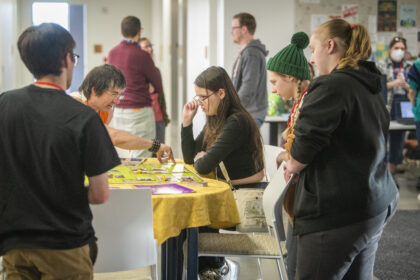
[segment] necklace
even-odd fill
[[[36,85],[45,85],[53,87],[63,91],[66,91],[63,88],[53,83],[45,82],[41,81],[37,81],[33,84]]]

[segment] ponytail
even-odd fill
[[[331,39],[334,38],[344,47],[345,51],[344,56],[339,60],[337,69],[341,69],[346,67],[350,67],[354,69],[358,69],[358,60],[367,60],[370,56],[372,51],[371,47],[370,38],[367,30],[362,24],[350,24],[346,21],[342,19],[333,19],[326,22],[319,27],[316,32],[321,32],[325,34],[327,38]]]

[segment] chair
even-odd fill
[[[285,234],[283,222],[282,207],[285,193],[290,184],[285,182],[283,172],[284,162],[273,176],[263,195],[263,205],[269,230],[275,235],[263,234],[239,234],[217,233],[199,233],[198,256],[216,256],[261,258],[272,259],[276,259],[279,272],[280,279],[287,280],[287,275],[284,260],[284,256],[286,252],[284,244],[285,239]]]
[[[0,256],[0,278],[1,280],[5,280],[6,279],[5,277],[5,273],[2,266],[2,256]]]
[[[158,279],[157,270],[157,248],[156,241],[153,236],[153,214],[151,194],[151,189],[110,189],[110,200],[102,205],[91,205],[91,209],[93,214],[93,224],[98,240],[98,256],[94,268],[94,279],[128,279],[132,280],[137,279],[146,280]]]
[[[269,145],[264,145],[264,152],[265,166],[267,181],[269,182],[270,180],[274,175],[277,170],[277,166],[276,159],[278,154],[286,150],[283,149],[283,148],[275,146]]]

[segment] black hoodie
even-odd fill
[[[389,115],[380,92],[380,73],[373,63],[360,61],[358,71],[350,68],[334,70],[328,75],[321,76],[313,81],[309,87],[294,132],[296,137],[291,148],[291,155],[298,161],[308,166],[300,172],[299,180],[295,196],[294,223],[294,233],[299,235],[307,233],[322,231],[340,227],[365,220],[383,212],[395,197],[397,193],[396,185],[387,169],[386,158],[386,141],[389,125]]]

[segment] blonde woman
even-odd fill
[[[379,239],[386,223],[394,212],[398,197],[397,188],[387,168],[386,159],[386,140],[389,124],[389,115],[380,93],[380,73],[372,62],[366,62],[371,53],[370,39],[366,28],[359,24],[352,25],[341,19],[334,19],[323,24],[316,29],[310,40],[310,47],[312,52],[311,61],[317,68],[320,76],[312,82],[293,131],[294,138],[290,151],[290,159],[286,162],[285,173],[286,180],[293,173],[299,173],[299,179],[294,199],[293,225],[294,234],[298,236],[297,266],[296,279],[372,279],[374,262]]]

